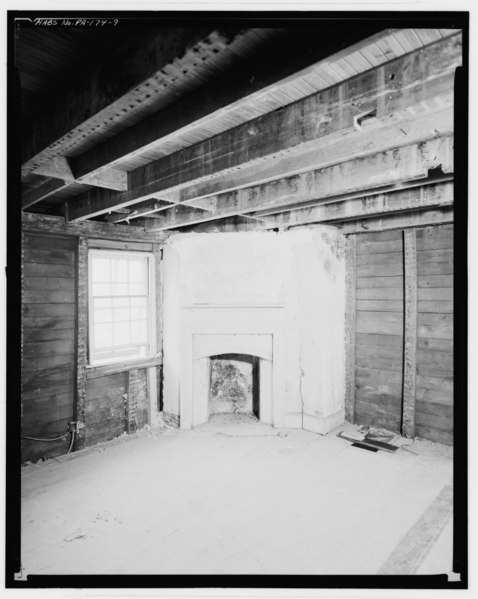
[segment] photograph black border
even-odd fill
[[[159,11],[66,11],[9,11],[7,15],[7,187],[6,202],[7,226],[6,374],[6,490],[5,587],[18,589],[73,588],[117,589],[148,588],[332,589],[468,589],[468,446],[467,429],[468,257],[467,248],[468,226],[468,135],[469,11],[444,12],[368,11],[307,12],[286,11],[278,12],[197,11],[185,12]],[[21,249],[20,172],[21,156],[19,75],[15,67],[15,39],[20,18],[22,27],[28,26],[28,18],[119,18],[122,27],[136,27],[147,19],[149,26],[194,27],[202,24],[267,27],[313,27],[317,21],[329,20],[360,27],[360,23],[371,22],[387,27],[434,27],[463,29],[463,66],[456,71],[455,100],[454,253],[454,349],[454,397],[461,399],[454,402],[454,497],[453,570],[460,573],[460,580],[449,581],[446,575],[293,575],[161,575],[139,576],[117,575],[29,575],[27,580],[20,580],[18,574],[21,569],[20,552],[20,483],[21,465],[20,448],[21,346],[20,329],[21,307]]]

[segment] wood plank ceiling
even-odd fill
[[[456,67],[461,64],[461,32],[457,29],[382,29],[370,26],[359,31],[338,23],[305,28],[145,28],[99,35],[90,29],[67,34],[62,30],[21,27],[16,40],[15,61],[19,76],[19,97],[22,113],[22,210],[29,212],[64,216],[68,222],[91,220],[125,224],[146,231],[191,230],[206,231],[275,228],[322,222],[350,228],[353,222],[386,214],[437,209],[451,216],[453,159],[453,82]],[[406,191],[425,184],[420,195]]]

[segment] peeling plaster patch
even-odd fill
[[[339,231],[335,228],[322,225],[320,227],[320,234],[323,240],[327,245],[336,259],[341,260],[345,257],[345,236]]]

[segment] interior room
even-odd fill
[[[21,204],[21,438],[21,553],[15,580],[26,581],[33,575],[154,574],[446,575],[457,582],[465,570],[454,545],[453,456],[454,436],[454,196],[460,190],[455,176],[457,114],[461,105],[464,33],[459,21],[344,19],[272,20],[208,19],[179,22],[155,19],[71,19],[58,16],[52,19],[14,19],[14,95],[20,131],[17,201]]]

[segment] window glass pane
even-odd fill
[[[134,320],[139,320],[146,319],[147,315],[147,312],[146,305],[142,306],[132,306],[131,309],[131,319]]]
[[[111,324],[95,324],[95,347],[100,348],[111,347],[113,343],[113,329]]]
[[[96,250],[91,259],[90,280],[92,302],[90,308],[90,317],[92,341],[91,354],[93,361],[106,361],[110,359],[128,359],[134,357],[150,355],[150,336],[149,257],[142,255],[135,256],[120,252],[105,252],[105,256],[97,255]]]
[[[131,343],[148,343],[147,326],[147,322],[144,320],[140,321],[131,321]]]
[[[130,303],[130,299],[127,297],[114,297],[113,299],[112,297],[113,306],[114,308],[127,307],[128,307]]]
[[[111,322],[112,320],[112,313],[111,309],[95,309],[94,314],[94,323],[100,323]]]
[[[110,296],[111,294],[111,284],[109,283],[93,283],[93,296]]]
[[[130,332],[128,324],[124,325],[117,324],[114,328],[114,345],[126,345],[130,343]]]
[[[128,282],[128,259],[117,259],[115,258],[112,263],[113,269],[112,267],[113,281],[116,282]]]
[[[130,261],[129,268],[129,280],[132,282],[141,282],[146,283],[148,278],[147,273],[147,260],[145,259],[140,260],[134,259]]]
[[[109,298],[94,298],[94,305],[95,309],[110,309],[111,307],[111,299]]]
[[[133,306],[146,306],[147,304],[147,297],[131,297],[130,300],[130,305]]]
[[[129,308],[115,308],[113,311],[113,318],[115,322],[121,321],[125,322],[129,322],[130,318],[130,313]]]
[[[147,285],[144,283],[136,283],[134,282],[129,284],[129,294],[132,295],[143,295],[143,296],[147,294]]]
[[[92,275],[93,281],[102,282],[106,282],[110,280],[110,259],[94,256],[91,261],[92,269]]]
[[[126,283],[113,283],[112,286],[112,295],[120,295],[124,296],[128,295],[128,284]]]

